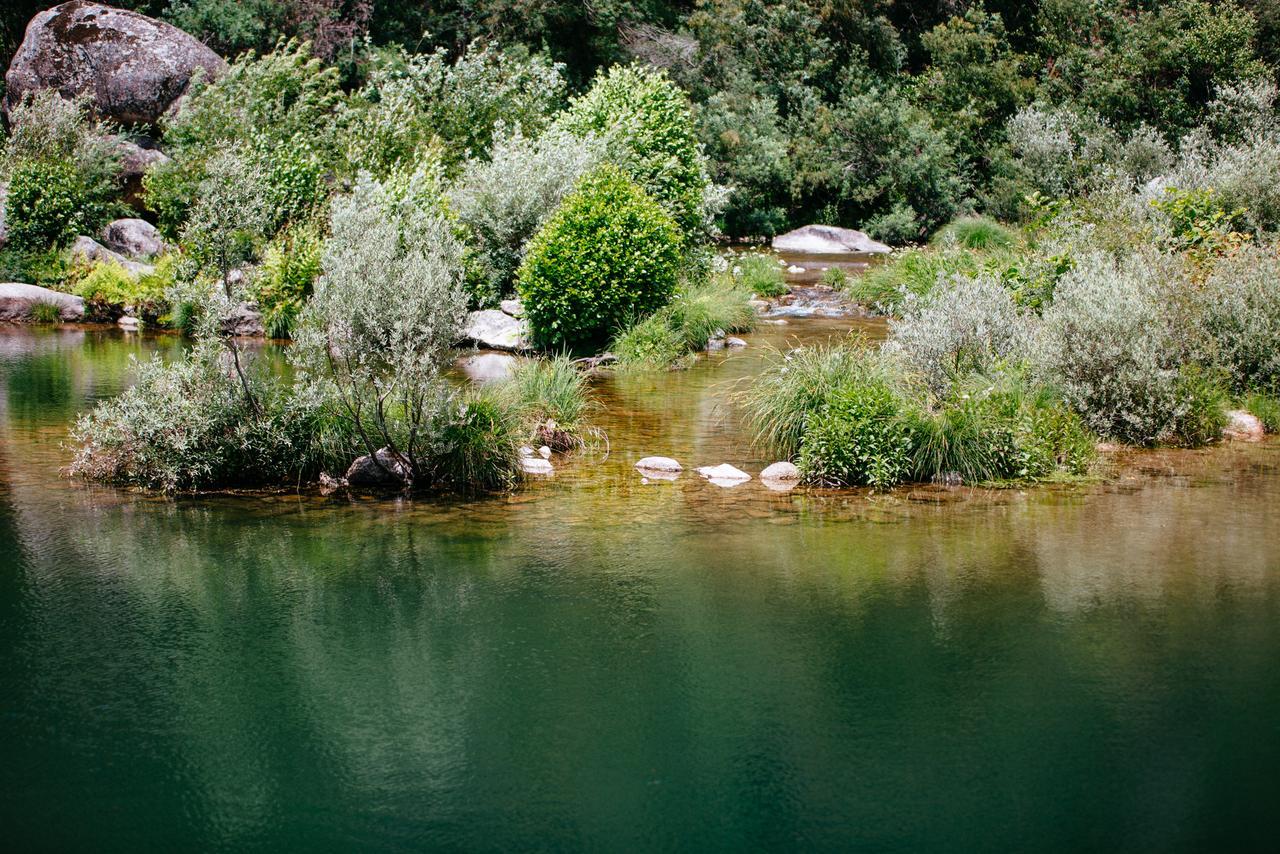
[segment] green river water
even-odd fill
[[[710,356],[689,371],[598,382],[610,453],[560,466],[555,477],[510,495],[468,501],[298,495],[161,498],[61,479],[67,427],[77,414],[129,382],[128,354],[176,347],[174,340],[87,330],[0,329],[0,836],[7,851],[221,851],[1276,850],[1280,812],[1280,443],[1136,455],[1104,484],[1001,491],[914,489],[883,495],[768,491],[757,480],[726,490],[692,476],[645,484],[631,466],[641,455],[673,455],[690,466],[728,462],[755,474],[761,467],[724,401],[735,380],[758,371],[764,345],[842,334],[851,321],[796,320],[751,336],[751,349]]]

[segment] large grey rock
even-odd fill
[[[345,474],[345,481],[352,486],[377,487],[400,487],[412,479],[409,467],[399,455],[384,447],[376,452],[377,463],[371,455],[363,455],[354,461]]]
[[[772,239],[772,246],[777,251],[800,253],[829,254],[852,253],[891,253],[890,247],[871,238],[863,232],[839,227],[823,225],[807,225]]]
[[[83,297],[62,293],[34,285],[18,283],[2,283],[0,287],[0,320],[21,320],[30,319],[33,306],[40,304],[53,304],[59,307],[61,319],[70,321],[82,318],[85,310]]]
[[[164,242],[155,226],[143,219],[116,219],[106,225],[102,232],[102,243],[111,251],[137,259],[141,257],[154,257],[164,250]]]
[[[154,266],[132,260],[106,247],[89,237],[81,235],[71,245],[69,252],[73,262],[84,263],[115,263],[122,267],[133,276],[141,276],[154,271]]]
[[[27,93],[52,88],[69,98],[87,92],[96,115],[126,125],[155,123],[185,91],[197,68],[212,79],[222,73],[227,65],[217,54],[193,37],[172,26],[137,13],[83,0],[73,0],[37,14],[27,25],[24,38],[7,71],[4,110],[8,114]]]
[[[233,308],[222,320],[222,329],[224,334],[236,337],[261,337],[265,335],[265,326],[257,305],[252,302],[241,302]]]
[[[498,350],[514,351],[528,349],[528,326],[526,321],[514,318],[498,310],[488,309],[469,313],[463,336],[468,340],[485,347]]]
[[[502,312],[516,318],[520,318],[524,316],[524,310],[521,300],[517,298],[502,300],[500,303],[500,308]]]
[[[797,466],[788,461],[780,461],[770,465],[763,470],[760,475],[761,480],[767,481],[796,483],[801,479],[801,474]]]
[[[108,249],[132,258],[150,258],[160,253],[163,249],[163,241],[156,227],[144,220],[135,218],[116,219],[105,227],[102,234],[102,242]]]
[[[168,162],[172,159],[162,152],[150,138],[138,136],[133,138],[117,137],[116,148],[120,155],[121,171],[120,176],[124,201],[138,210],[146,209],[142,199],[143,189],[143,179],[147,171],[154,165]]]

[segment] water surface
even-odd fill
[[[672,454],[689,466],[730,462],[755,474],[767,461],[747,446],[727,400],[735,381],[758,371],[766,343],[781,347],[846,333],[852,321],[799,320],[752,335],[752,349],[713,355],[690,371],[600,381],[610,453],[559,467],[556,477],[512,495],[467,501],[224,495],[168,499],[61,480],[66,430],[75,415],[129,382],[129,354],[175,350],[176,340],[80,330],[0,329],[0,825],[10,850],[850,850],[1273,850],[1280,819],[1280,448],[1272,443],[1139,455],[1105,484],[994,492],[907,489],[894,494],[771,492],[756,481],[725,490],[691,477],[645,484],[631,466],[641,455]]]

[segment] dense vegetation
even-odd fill
[[[1033,3],[782,0],[623,0],[607,4],[462,0],[413,6],[360,0],[158,0],[119,4],[167,19],[202,38],[233,61],[218,80],[196,79],[180,108],[155,128],[121,129],[95,123],[87,104],[41,93],[13,110],[2,166],[9,241],[0,256],[2,276],[82,294],[98,316],[131,312],[145,323],[169,323],[197,339],[185,363],[147,368],[138,387],[81,423],[79,472],[170,489],[246,481],[250,468],[232,450],[254,448],[264,461],[251,476],[274,482],[337,466],[360,454],[405,487],[505,487],[517,471],[516,447],[542,405],[503,393],[464,396],[441,376],[468,312],[520,295],[534,343],[546,351],[613,349],[624,367],[669,366],[755,320],[751,300],[783,288],[769,256],[712,257],[711,237],[762,237],[811,221],[857,227],[893,244],[915,244],[866,277],[827,280],[894,318],[889,344],[786,354],[745,400],[761,440],[799,463],[813,483],[885,485],[912,479],[1008,480],[1081,472],[1093,436],[1140,444],[1200,444],[1217,436],[1232,401],[1274,424],[1280,330],[1276,233],[1280,226],[1280,120],[1276,112],[1275,15],[1266,3],[1198,0],[1041,0]],[[161,229],[167,249],[144,265],[68,255],[67,245],[125,211],[118,136],[133,130],[155,135],[168,157],[148,170],[139,206]],[[297,383],[285,388],[258,370],[221,320],[247,299],[256,303],[271,334],[296,338]],[[16,2],[0,14],[0,37],[9,52],[35,7]],[[561,381],[522,385],[552,393]]]

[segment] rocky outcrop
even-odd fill
[[[222,320],[222,329],[224,334],[236,337],[261,337],[265,335],[265,328],[261,314],[255,302],[241,302],[230,311]]]
[[[76,238],[69,251],[72,261],[80,263],[116,263],[133,276],[140,276],[153,272],[155,268],[151,265],[131,260],[116,252],[111,250],[89,237],[83,235]]]
[[[111,221],[104,229],[102,235],[102,243],[110,250],[134,259],[152,257],[163,251],[163,242],[157,229],[147,221],[135,218],[127,218]]]
[[[84,299],[78,296],[58,292],[34,285],[18,283],[2,283],[0,287],[0,320],[26,320],[31,318],[33,308],[37,305],[46,304],[58,306],[61,319],[67,321],[80,320],[85,312]]]
[[[195,38],[170,25],[140,14],[84,0],[74,0],[37,14],[27,25],[25,36],[6,73],[5,113],[9,113],[27,93],[50,88],[58,90],[65,98],[88,93],[95,115],[124,125],[155,124],[184,92],[197,68],[210,78],[220,75],[227,65],[219,56]]]
[[[782,252],[820,254],[865,253],[891,253],[890,247],[871,238],[863,232],[839,227],[823,225],[807,225],[772,239],[773,250]]]
[[[143,179],[147,171],[154,165],[170,162],[170,158],[156,147],[155,141],[147,137],[138,136],[130,138],[117,137],[116,147],[120,155],[121,172],[120,177],[124,201],[136,210],[144,210],[145,206],[142,199],[143,189]]]
[[[410,468],[399,455],[384,447],[376,452],[377,463],[369,454],[359,457],[351,465],[347,471],[344,480],[348,485],[360,487],[399,487],[407,483],[411,478]]]
[[[525,320],[518,319],[498,310],[488,309],[469,313],[463,336],[469,341],[484,347],[497,350],[516,351],[528,349],[528,326]]]

